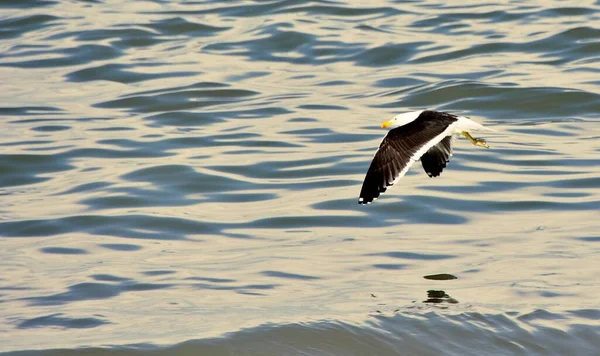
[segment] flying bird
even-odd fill
[[[405,175],[414,162],[420,159],[424,170],[430,178],[439,176],[452,155],[452,142],[455,135],[461,135],[467,138],[476,146],[490,148],[485,140],[472,137],[469,131],[494,131],[479,124],[467,118],[444,112],[426,110],[424,111],[416,111],[400,114],[381,124],[382,128],[393,127],[383,139],[371,163],[364,180],[358,202],[360,204],[369,204]]]

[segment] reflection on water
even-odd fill
[[[598,42],[598,4],[592,0],[570,4],[549,1],[472,3],[439,1],[417,2],[237,1],[163,2],[9,0],[0,2],[0,121],[0,245],[2,310],[0,328],[0,351],[40,350],[59,355],[80,353],[79,347],[92,347],[91,354],[228,354],[244,352],[263,355],[300,354],[463,354],[484,348],[492,354],[594,354],[600,347],[599,310],[594,297],[599,291],[595,259],[600,250],[597,213],[600,201]],[[492,148],[484,152],[459,139],[449,168],[440,178],[428,179],[416,166],[376,204],[366,207],[355,204],[364,174],[385,131],[377,124],[399,112],[434,108],[467,116],[499,131],[486,137]]]
[[[427,291],[427,299],[422,302],[425,303],[430,303],[437,304],[444,303],[455,304],[459,301],[449,296],[446,291],[442,290],[437,290],[431,289]],[[443,281],[456,280],[457,277],[450,274],[443,273],[439,274],[427,275],[422,277],[428,280]]]
[[[427,293],[427,300],[423,301],[423,303],[435,303],[433,304],[446,303],[455,304],[459,302],[455,299],[450,297],[445,291],[441,290],[428,290]]]
[[[457,277],[453,275],[444,273],[442,274],[437,274],[424,276],[423,278],[431,280],[450,280],[457,279]]]

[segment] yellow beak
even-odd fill
[[[381,125],[382,128],[386,128],[392,125],[392,122],[390,121],[385,121],[387,122],[383,122]]]

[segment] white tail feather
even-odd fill
[[[497,130],[487,127],[484,126],[472,120],[465,117],[460,117],[459,115],[456,130],[457,131],[478,131],[497,132]]]

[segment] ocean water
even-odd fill
[[[25,355],[599,355],[600,344],[600,3],[596,1],[312,1],[290,0],[230,1],[7,0],[0,2],[0,353]],[[498,131],[484,136],[491,147],[488,151],[459,138],[454,156],[440,178],[428,178],[418,162],[401,181],[368,207],[356,204],[363,177],[385,131],[378,125],[399,112],[433,109],[464,115]]]

